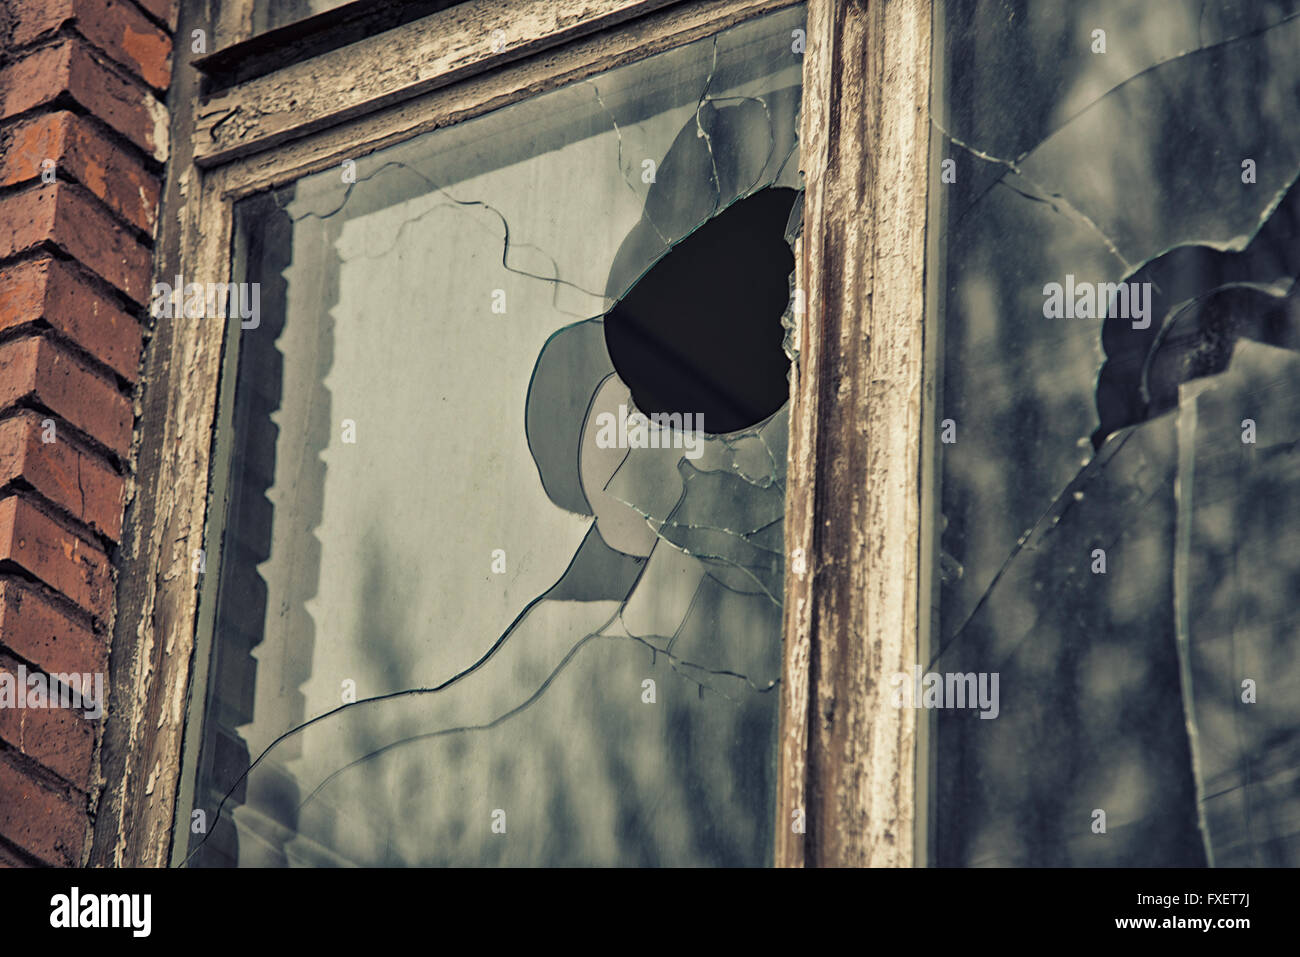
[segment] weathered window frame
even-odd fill
[[[803,234],[795,253],[797,282],[808,294],[796,335],[801,354],[793,375],[786,515],[785,657],[782,680],[776,864],[912,864],[916,722],[914,712],[888,707],[886,676],[919,660],[921,411],[931,0],[808,0],[801,151],[806,187]],[[200,99],[197,71],[182,63],[173,89],[172,153],[154,274],[230,281],[234,202],[409,138],[705,36],[799,0],[475,0]],[[218,397],[228,322],[157,321],[150,344],[138,434],[136,485],[119,560],[119,599],[111,661],[112,719],[105,727],[91,864],[151,866],[167,865],[176,827],[182,748],[190,700],[203,692],[202,655],[196,655],[200,588],[193,557],[203,548],[219,419]],[[204,26],[197,4],[185,4],[177,36]],[[493,50],[493,29],[508,27],[506,48]],[[806,812],[806,832],[791,827]]]
[[[920,661],[930,598],[922,593],[922,470],[933,454],[922,455],[926,229],[929,171],[932,8],[930,0],[861,3],[810,0],[808,7],[800,160],[805,175],[804,228],[796,265],[809,302],[798,331],[800,352],[792,393],[785,543],[787,549],[777,859],[782,866],[907,866],[925,862],[923,815],[929,797],[917,790],[917,712],[892,706],[888,678]],[[801,809],[806,817],[804,834],[790,825]]]

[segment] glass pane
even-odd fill
[[[352,0],[286,0],[278,0],[272,3],[252,3],[253,33],[260,33],[301,19],[346,5]]]
[[[1300,129],[1293,120],[1300,76],[1300,3],[1094,0],[1070,5],[946,1],[936,104],[940,302],[942,389],[937,412],[940,528],[933,656],[923,670],[940,676],[946,693],[931,700],[936,728],[934,862],[944,865],[1300,865],[1300,661],[1295,640],[1300,559],[1296,395],[1300,337],[1293,291],[1300,260]],[[950,675],[974,675],[990,706],[948,694]]]
[[[330,11],[350,5],[358,8],[378,6],[374,3],[358,3],[354,0],[216,0],[216,15],[214,22],[221,23],[238,32],[219,38],[219,46],[227,46],[238,40],[242,40]],[[455,5],[449,1],[446,6]]]
[[[203,67],[228,85],[325,52],[401,26],[461,4],[468,0],[208,0],[209,22],[215,30],[211,50],[224,51],[246,41],[262,38],[263,42],[229,55],[221,55]],[[509,30],[508,4],[502,26]]]
[[[797,189],[802,8],[795,8],[342,165],[237,205],[237,249],[243,280],[260,284],[260,317],[239,333],[231,427],[218,432],[231,460],[229,501],[207,536],[223,545],[195,804],[213,825],[188,841],[194,865],[763,865],[772,858],[780,638],[787,373]]]

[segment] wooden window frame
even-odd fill
[[[926,229],[929,175],[932,12],[930,0],[881,2],[809,1],[800,162],[805,175],[804,228],[796,258],[808,305],[797,333],[800,355],[793,379],[785,535],[787,557],[776,861],[782,866],[907,866],[925,862],[924,840],[925,775],[917,776],[918,712],[892,706],[890,677],[922,660],[930,599],[922,599],[922,477],[933,470],[933,448],[923,449],[922,395],[925,358]],[[799,810],[805,815],[802,835],[791,826]]]
[[[807,294],[795,334],[799,353],[792,375],[785,536],[787,555],[775,863],[779,865],[911,865],[915,859],[916,712],[889,707],[887,676],[915,664],[922,644],[922,464],[922,388],[932,0],[808,0],[800,149],[805,178],[804,229],[796,245],[796,282]],[[217,283],[231,280],[234,202],[413,137],[710,35],[800,0],[474,0],[203,98],[196,69],[182,63],[173,86],[172,150],[155,266],[159,282],[178,274]],[[111,715],[102,738],[91,865],[165,866],[188,815],[177,820],[187,713],[206,692],[199,623],[201,577],[193,569],[213,499],[213,462],[228,321],[156,321],[148,348],[137,436],[135,487],[118,562],[118,609],[110,663]],[[203,26],[199,4],[183,4],[178,37]],[[493,50],[493,29],[506,28],[506,47]]]

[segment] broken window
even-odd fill
[[[797,204],[802,8],[792,8],[445,129],[433,131],[241,201],[236,207],[235,279],[260,284],[260,315],[230,339],[217,441],[219,477],[207,539],[221,544],[219,568],[203,595],[197,686],[190,804],[206,822],[176,854],[191,865],[766,864],[772,856],[782,587],[787,347]]]
[[[1295,865],[1300,862],[1300,668],[1295,639],[1300,550],[1295,531],[1300,483],[1296,279],[1300,270],[1300,127],[1294,122],[1300,4],[1107,0],[1067,5],[945,2],[935,101],[938,204],[942,382],[938,403],[940,536],[932,655],[915,676],[919,695],[927,673],[997,677],[989,708],[937,696],[931,861],[943,865]]]

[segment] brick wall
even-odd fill
[[[113,564],[131,481],[133,398],[139,377],[168,124],[164,99],[171,75],[175,0],[0,0],[0,669],[13,673],[20,664],[30,671],[105,673],[115,608]],[[0,709],[0,865],[78,865],[86,862],[97,787],[97,744],[112,713],[112,689],[106,684],[107,712],[97,723],[65,709]]]

